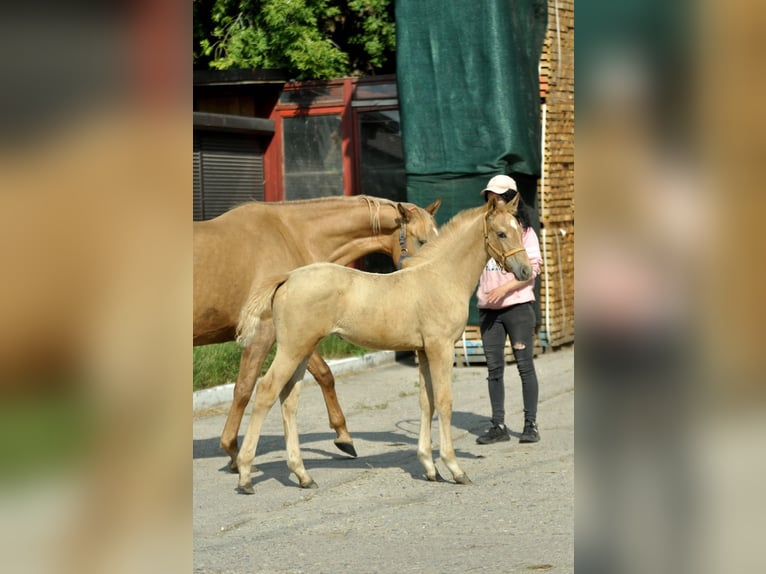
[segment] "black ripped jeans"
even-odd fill
[[[534,363],[534,337],[536,318],[532,302],[527,302],[500,309],[479,309],[480,327],[482,341],[488,369],[488,389],[490,398],[493,424],[505,424],[505,398],[504,375],[505,365],[504,352],[506,337],[509,336],[518,372],[521,380],[525,420],[536,421],[538,397],[538,381]]]

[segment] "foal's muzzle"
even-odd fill
[[[509,266],[512,268],[511,270],[516,278],[520,281],[526,281],[532,278],[533,274],[532,266],[523,264],[521,265],[516,265],[517,269],[513,269],[513,265]]]

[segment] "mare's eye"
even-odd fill
[[[505,232],[499,231],[498,233],[497,231],[497,236],[501,239],[505,239],[507,236]]]

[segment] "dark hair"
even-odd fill
[[[524,230],[532,226],[532,224],[529,206],[525,203],[522,197],[520,196],[515,215]]]

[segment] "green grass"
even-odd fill
[[[198,390],[232,382],[236,380],[242,350],[234,341],[220,344],[208,345],[193,348],[193,389]],[[368,349],[356,346],[343,340],[335,335],[330,335],[321,341],[318,347],[320,354],[326,359],[332,359],[363,355],[368,352]],[[274,346],[263,363],[262,374],[267,370],[273,359],[275,352]]]
[[[39,395],[34,393],[6,396],[0,403],[0,489],[12,484],[29,486],[31,481],[42,479],[49,480],[53,473],[65,471],[86,460],[94,438],[99,432],[97,425],[99,418],[93,402],[78,389],[72,390],[52,388]]]

